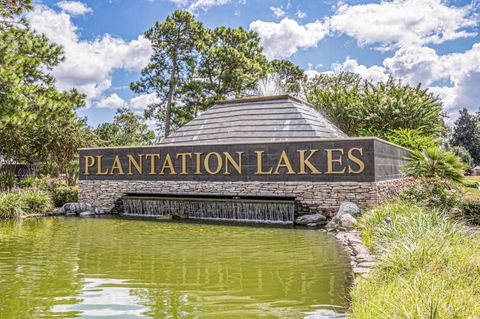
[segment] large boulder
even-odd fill
[[[63,205],[62,209],[65,215],[69,216],[78,215],[83,212],[94,212],[94,209],[90,204],[82,202],[77,203],[75,202],[70,202],[72,203],[67,203]]]
[[[327,219],[324,215],[317,213],[315,214],[303,215],[296,218],[295,223],[298,225],[306,225],[313,224],[322,225],[326,224],[326,219]]]
[[[95,216],[95,213],[92,211],[87,211],[79,213],[79,216],[82,217],[91,217]]]
[[[343,202],[340,206],[339,210],[333,218],[333,220],[337,222],[340,221],[341,217],[346,214],[348,214],[352,216],[354,216],[358,214],[359,210],[358,206],[354,203],[350,202]]]
[[[352,215],[348,214],[345,214],[341,216],[339,223],[340,227],[347,229],[354,228],[354,227],[357,223],[357,221]]]

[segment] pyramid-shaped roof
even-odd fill
[[[348,136],[340,130],[306,102],[288,95],[261,97],[219,101],[212,107],[176,131],[166,138],[162,140],[162,144],[207,144],[218,143],[251,142],[296,141],[296,140],[320,138],[324,139],[333,138],[344,138]]]

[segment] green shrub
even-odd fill
[[[451,147],[450,151],[460,158],[466,165],[469,169],[474,167],[475,165],[475,161],[469,152],[465,147],[459,146],[455,146]]]
[[[77,187],[67,186],[59,186],[52,189],[51,188],[51,193],[53,200],[54,204],[56,207],[60,207],[69,202],[77,202],[78,200],[78,191]]]
[[[480,225],[480,198],[478,197],[468,197],[463,199],[460,205],[460,207],[462,211],[463,216],[466,222],[477,225]]]
[[[22,201],[22,205],[23,209],[26,214],[43,214],[47,213],[51,211],[53,207],[53,202],[51,196],[46,192],[41,190],[35,189],[28,189],[19,193]]]
[[[7,171],[1,171],[0,174],[0,191],[9,191],[15,187],[16,185],[16,177],[14,173]]]
[[[421,129],[396,129],[398,130],[393,130],[386,134],[385,139],[391,142],[396,144],[407,148],[413,151],[416,150],[421,151],[428,148],[437,147],[440,145],[440,140],[429,136],[425,136]]]
[[[38,168],[38,172],[40,175],[51,176],[58,176],[59,170],[58,164],[54,162],[43,162],[39,164]]]
[[[412,152],[409,164],[405,165],[403,169],[410,176],[416,178],[426,178],[435,177],[448,179],[459,182],[462,180],[466,165],[454,154],[436,147],[432,148],[429,148],[422,151],[416,151]]]
[[[24,214],[22,197],[20,193],[13,192],[9,193],[0,193],[0,218],[15,218],[20,216]]]
[[[36,178],[33,176],[26,176],[26,177],[21,180],[20,179],[19,185],[20,187],[25,188],[29,188],[33,186],[35,186],[34,185]]]
[[[407,202],[423,206],[445,210],[447,210],[459,204],[459,200],[461,193],[460,188],[454,185],[446,179],[442,179],[434,177],[429,178],[420,178],[416,179],[412,178],[407,178],[397,183],[396,187],[398,191],[399,198]]]
[[[78,201],[78,191],[76,187],[70,186],[67,185],[67,181],[63,179],[46,177],[43,177],[36,179],[34,185],[40,189],[45,191],[49,193],[53,200],[55,207],[59,207],[63,206],[66,202],[74,202]]]
[[[462,225],[455,222],[446,214],[433,209],[402,202],[394,202],[366,212],[360,221],[362,236],[369,249],[380,254],[377,265],[367,277],[360,277],[352,289],[352,303],[351,312],[348,317],[352,319],[389,318],[423,318],[428,319],[459,318],[477,318],[480,311],[480,256],[479,233],[474,237],[465,233]],[[391,222],[386,222],[387,216]]]

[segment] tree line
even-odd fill
[[[445,123],[446,114],[442,112],[442,100],[420,85],[412,86],[392,78],[384,82],[372,82],[352,73],[345,72],[336,74],[323,73],[309,79],[301,68],[287,60],[268,61],[263,52],[258,34],[241,28],[220,27],[208,28],[186,11],[175,11],[163,21],[156,23],[143,34],[151,43],[153,52],[147,66],[142,70],[138,80],[131,83],[131,90],[139,94],[156,94],[156,101],[147,106],[144,115],[139,115],[126,108],[118,110],[113,122],[102,124],[95,128],[88,126],[85,118],[78,117],[75,111],[85,105],[85,96],[76,90],[58,91],[50,71],[64,59],[62,48],[32,30],[22,15],[31,8],[31,0],[0,0],[0,145],[2,157],[25,163],[55,162],[61,171],[74,159],[79,147],[150,144],[159,142],[160,137],[167,135],[213,105],[216,100],[258,95],[262,83],[266,81],[275,82],[275,94],[290,94],[302,97],[350,136],[377,136],[409,148],[418,149],[443,144],[449,135],[449,129]],[[147,120],[155,121],[157,133],[148,128]],[[467,149],[469,153],[480,152],[477,145]],[[452,136],[452,145],[459,145],[458,138]],[[473,156],[477,164],[480,159],[480,154]]]

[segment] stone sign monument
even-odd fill
[[[319,212],[327,214],[337,209],[342,201],[352,201],[363,207],[377,204],[388,197],[396,179],[401,178],[401,167],[410,151],[377,138],[349,138],[308,104],[291,96],[268,97],[221,101],[155,146],[93,148],[80,150],[79,200],[110,210],[114,209],[118,199],[127,194],[154,194],[195,197],[216,196],[231,196],[237,198],[272,197],[293,198],[296,203],[296,214]]]

